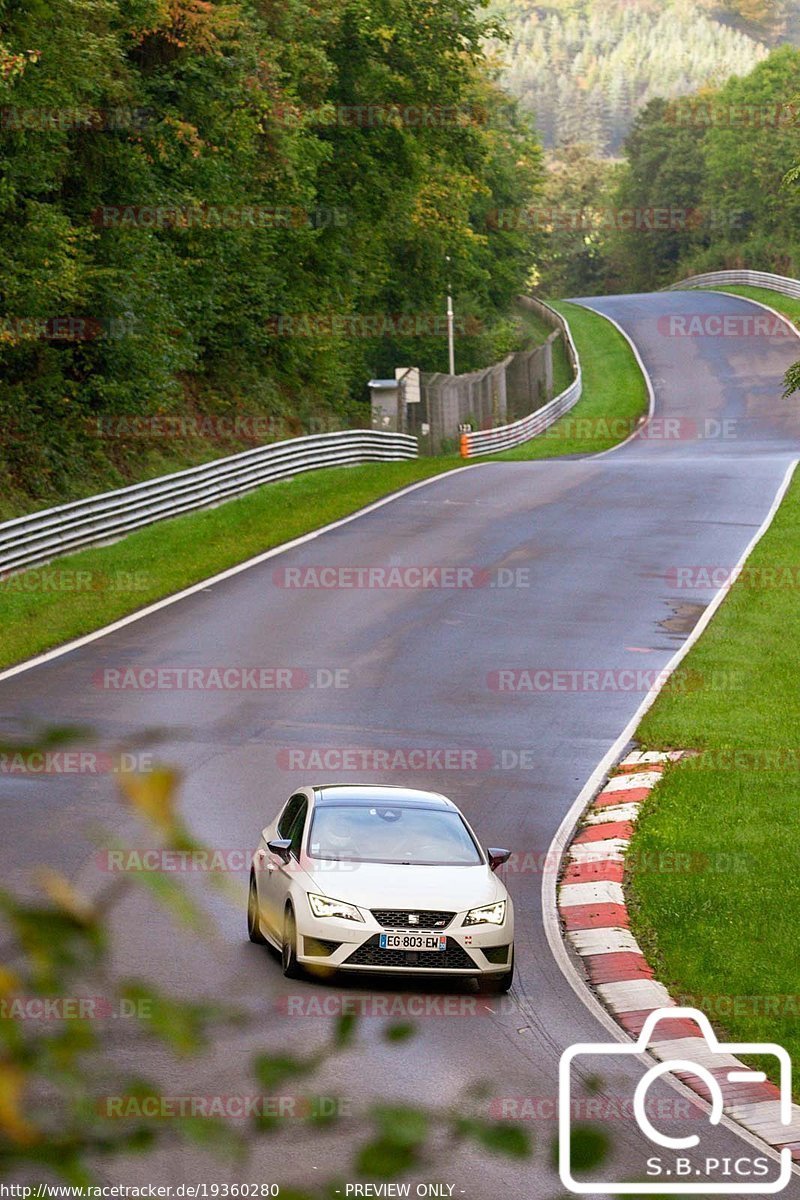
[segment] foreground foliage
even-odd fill
[[[21,900],[7,891],[0,892],[0,917],[7,965],[0,975],[0,1178],[35,1180],[60,1177],[82,1187],[105,1180],[114,1159],[182,1145],[202,1147],[242,1169],[259,1139],[278,1136],[287,1118],[267,1102],[289,1084],[308,1100],[308,1124],[336,1121],[336,1113],[318,1112],[314,1103],[315,1077],[330,1059],[353,1045],[357,1035],[356,1018],[345,1014],[332,1023],[327,1040],[301,1054],[258,1050],[246,1066],[262,1106],[245,1120],[175,1110],[174,1081],[148,1078],[138,1065],[150,1046],[161,1044],[172,1064],[197,1060],[193,1078],[203,1081],[203,1062],[217,1032],[247,1023],[247,1016],[217,1003],[188,1002],[155,989],[147,980],[120,975],[112,956],[111,921],[130,890],[144,887],[175,922],[175,938],[195,938],[197,954],[204,954],[211,928],[205,907],[168,876],[140,872],[117,877],[89,901],[60,874],[48,869],[38,873],[42,899]],[[382,1100],[359,1111],[351,1171],[356,1178],[389,1179],[419,1164],[433,1138],[456,1145],[466,1142],[514,1159],[528,1156],[532,1140],[523,1126],[482,1116],[479,1096],[473,1093],[454,1109]],[[144,775],[120,775],[120,795],[130,811],[148,829],[152,844],[180,854],[200,852],[178,812],[178,775],[160,766]],[[23,755],[85,743],[86,731],[59,728],[32,742],[1,745],[3,753]],[[414,1035],[413,1025],[389,1022],[383,1032],[388,1049]],[[323,1179],[313,1196],[333,1196],[338,1181]],[[301,1200],[306,1194],[284,1178],[281,1193]],[[40,1017],[49,1001],[55,1016]]]

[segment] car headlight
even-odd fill
[[[347,919],[364,923],[364,918],[354,905],[329,898],[320,894],[308,893],[308,899],[312,913],[317,917],[333,917]]]
[[[473,909],[467,912],[463,925],[475,925],[487,923],[501,926],[505,918],[506,900],[501,900],[493,904]]]

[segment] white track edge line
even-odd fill
[[[800,338],[800,331],[791,318],[762,301],[720,288],[698,288],[685,290],[690,291],[700,291],[727,296],[762,308],[772,314],[789,327],[791,333]],[[758,286],[756,285],[740,285],[744,286]]]
[[[95,641],[201,591],[262,563],[270,558],[303,544],[359,518],[444,477],[478,467],[492,465],[485,459],[440,473],[415,483],[379,499],[353,513],[255,556],[157,601],[96,630],[0,671],[0,682],[45,664]],[[573,300],[567,301],[599,315],[617,329],[629,344],[642,374],[649,394],[649,410],[644,424],[654,416],[655,394],[650,375],[633,340],[615,319],[585,303]],[[719,293],[762,307],[786,323],[800,339],[800,332],[787,317],[763,303],[720,290]],[[620,449],[640,434],[641,427],[634,431],[621,443],[585,458],[595,460]],[[557,461],[559,456],[552,458],[537,461]],[[568,320],[563,314],[559,314],[568,326]],[[707,291],[716,291],[719,289],[701,289]]]
[[[391,493],[345,516],[291,540],[280,544],[174,593],[164,597],[113,622],[4,670],[0,671],[0,682],[52,661],[215,585],[362,517],[417,490],[456,474],[489,465],[485,463],[474,463],[443,471]]]
[[[444,471],[394,492],[344,517],[270,549],[165,597],[78,638],[71,640],[13,666],[0,671],[0,682],[46,664],[178,602],[283,553],[344,525],[416,490],[450,475],[479,467],[490,466],[497,461],[484,456],[481,461],[465,464],[449,471]],[[644,374],[651,398],[651,413],[654,400],[652,387],[637,350],[626,334],[617,326],[629,342]],[[599,457],[610,450],[586,457]],[[568,319],[560,314],[568,327]],[[613,325],[617,324],[610,318],[606,318]]]
[[[631,348],[645,380],[650,396],[649,409],[646,420],[624,440],[616,445],[589,457],[596,459],[617,451],[639,436],[647,424],[655,414],[655,396],[651,378],[637,347],[630,336],[615,319],[582,301],[570,301],[604,318],[612,324],[626,340]],[[800,331],[789,317],[761,301],[719,288],[701,288],[697,289],[685,289],[690,295],[692,290],[719,294],[761,307],[787,325],[791,333],[800,338]]]
[[[592,460],[596,460],[619,450],[638,437],[642,430],[655,414],[655,392],[651,377],[643,361],[638,348],[630,336],[615,319],[611,317],[587,303],[579,301],[570,301],[607,320],[622,336],[628,344],[633,354],[644,380],[649,397],[647,414],[643,422],[621,442],[604,450],[588,456]]]
[[[491,463],[477,462],[442,472],[392,493],[346,516],[209,577],[88,634],[0,672],[0,682],[52,661],[266,561],[370,513],[402,497],[451,475]],[[667,678],[698,639],[732,586],[731,579],[719,591],[684,644],[668,663],[661,685],[651,689],[634,716],[594,770],[565,816],[550,846],[550,851],[557,850],[560,863],[577,820],[647,711],[654,702]],[[549,853],[542,879],[542,919],[549,946],[562,973],[586,1008],[621,1042],[631,1040],[577,974],[562,939],[556,900],[557,871],[548,865],[552,860]],[[655,395],[650,375],[633,340],[614,319],[587,304],[570,301],[602,317],[618,330],[628,343],[640,368],[649,396],[648,420],[654,415]],[[795,459],[788,467],[765,521],[747,547],[737,567],[741,567],[755,546],[769,527],[786,492],[799,460]],[[769,1145],[723,1115],[721,1122],[758,1149],[764,1147],[771,1158],[778,1160],[779,1156]],[[787,317],[759,301],[720,290],[723,294],[760,306],[781,319],[800,339],[800,332]],[[696,1094],[671,1075],[665,1075],[666,1079],[675,1090],[689,1098],[697,1099]],[[587,458],[596,459],[619,450],[639,434],[638,428],[622,442]],[[794,1166],[792,1170],[800,1175],[800,1167]]]
[[[736,569],[712,600],[686,640],[659,674],[659,682],[652,687],[622,731],[592,772],[562,821],[552,841],[545,859],[542,880],[542,919],[546,937],[555,961],[574,992],[588,1010],[619,1043],[633,1041],[600,1002],[576,970],[562,937],[557,905],[557,882],[560,864],[582,813],[625,748],[645,714],[654,703],[667,680],[700,638],[731,589],[736,575],[770,526],[785,496],[800,460],[794,459],[787,468],[766,517],[740,557]],[[779,1162],[780,1156],[773,1148],[724,1115],[721,1122],[746,1141]],[[683,1095],[697,1099],[697,1095],[667,1072],[663,1077],[670,1085]],[[800,1163],[792,1167],[795,1174],[800,1174]],[[642,1055],[642,1061],[650,1061],[650,1055]]]

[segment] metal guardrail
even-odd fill
[[[402,434],[365,430],[354,430],[303,437],[267,445],[172,474],[13,519],[0,524],[0,576],[47,562],[60,555],[98,543],[113,541],[134,530],[166,518],[213,505],[256,488],[267,482],[288,478],[313,469],[375,461],[393,461],[417,458],[417,438]]]
[[[748,270],[725,270],[692,276],[670,286],[664,290],[682,290],[689,288],[714,287],[728,285],[756,286],[775,291],[796,298],[800,298],[800,280],[771,273]]]
[[[491,429],[461,434],[460,455],[466,458],[493,453],[519,445],[542,433],[577,403],[582,393],[582,372],[579,358],[568,323],[558,312],[539,300],[535,304],[546,310],[552,324],[560,329],[564,336],[568,357],[576,377],[566,390],[532,413],[512,423]]]

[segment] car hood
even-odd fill
[[[394,865],[378,863],[325,863],[306,858],[305,867],[313,889],[329,897],[351,903],[366,909],[435,909],[457,911],[489,904],[506,897],[507,893],[503,884],[485,864],[465,867]]]

